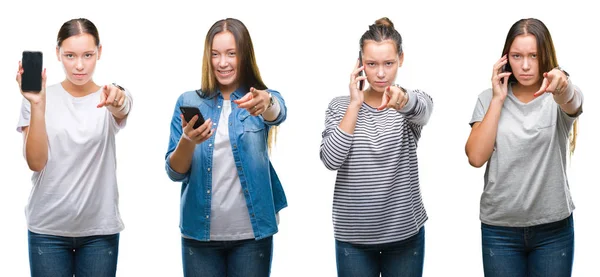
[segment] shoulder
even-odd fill
[[[487,88],[489,89],[486,89],[480,93],[479,92],[478,99],[481,101],[485,103],[491,101],[493,94],[492,88]]]
[[[341,108],[346,109],[350,102],[350,96],[339,96],[332,99],[329,104],[329,109],[337,109]]]
[[[187,103],[185,102],[204,100],[202,99],[205,99],[200,97],[201,93],[200,90],[189,90],[191,91],[182,92],[184,93],[180,94],[177,100],[177,103],[180,104]]]

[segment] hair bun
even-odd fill
[[[388,27],[394,28],[394,26],[392,22],[389,18],[385,17],[383,17],[375,21],[375,24],[378,25],[382,25]]]

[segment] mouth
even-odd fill
[[[530,74],[521,74],[518,76],[522,77],[520,78],[529,79],[534,77],[534,75]]]
[[[376,81],[375,80],[374,85],[382,87],[385,86],[387,86],[388,82],[384,81]]]
[[[78,79],[80,79],[85,78],[85,77],[87,74],[74,73],[73,76]]]
[[[229,69],[231,70],[217,70],[218,75],[220,75],[222,77],[228,77],[232,75],[233,74],[233,70]]]

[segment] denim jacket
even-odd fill
[[[286,118],[287,109],[284,101],[279,92],[268,90],[277,99],[282,111],[274,122],[265,121],[261,116],[252,116],[247,110],[238,108],[236,104],[232,102],[232,109],[229,119],[229,137],[238,174],[244,194],[255,239],[261,239],[275,234],[278,230],[276,218],[276,213],[287,206],[287,200],[281,183],[268,157],[267,138],[270,127],[281,124]],[[212,128],[216,130],[222,108],[223,98],[220,92],[214,96],[205,98],[199,96],[200,91],[189,91],[184,93],[178,98],[174,111],[170,127],[170,137],[166,159],[165,169],[170,179],[177,182],[182,182],[180,210],[180,227],[182,235],[201,241],[210,241],[210,227],[212,188],[212,166],[219,166],[219,161],[213,161],[213,155],[214,135],[195,147],[190,169],[186,173],[182,174],[173,170],[170,164],[170,155],[176,148],[182,134],[180,111],[180,106],[193,106],[198,108],[205,119],[211,118],[213,124]],[[244,88],[239,88],[229,96],[232,101],[242,98],[248,90]]]

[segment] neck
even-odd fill
[[[220,88],[219,89],[222,95],[225,100],[229,100],[230,99],[230,95],[237,89],[232,85],[228,86],[220,86]]]
[[[76,85],[67,79],[65,79],[61,84],[62,86],[67,92],[76,97],[84,96],[94,92],[98,90],[99,86],[95,84],[92,80],[83,85]]]
[[[513,94],[518,95],[532,95],[540,89],[542,83],[541,81],[532,85],[526,86],[518,82],[512,85],[512,88]]]

